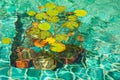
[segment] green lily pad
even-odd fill
[[[41,31],[40,35],[40,39],[45,39],[52,36],[52,34],[48,31]]]
[[[69,37],[65,34],[59,34],[55,36],[56,41],[60,42],[63,41],[67,41]]]

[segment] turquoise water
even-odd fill
[[[0,0],[0,80],[120,80],[120,29],[120,0]],[[13,40],[13,38],[17,32],[16,31],[14,23],[16,22],[17,18],[16,13],[22,14],[26,12],[28,10],[34,9],[34,10],[38,11],[38,6],[46,3],[50,1],[52,1],[60,5],[64,5],[68,7],[67,11],[72,11],[76,9],[84,9],[88,11],[88,12],[87,16],[80,18],[82,24],[79,30],[84,36],[85,40],[83,44],[83,47],[87,50],[87,54],[86,58],[87,68],[84,67],[79,64],[76,64],[66,65],[62,68],[60,68],[55,71],[49,71],[51,70],[44,71],[40,71],[33,68],[25,69],[21,69],[10,66],[10,61],[11,47]],[[2,42],[1,41],[3,37],[8,37],[12,39],[12,40],[11,44],[5,45],[7,44],[2,44]],[[28,17],[27,19],[23,18],[22,21],[24,23],[24,27],[30,25],[27,23],[30,23]]]

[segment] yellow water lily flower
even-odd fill
[[[83,10],[75,10],[74,12],[76,16],[85,16],[87,13],[87,11]]]
[[[76,21],[77,20],[77,16],[73,15],[69,16],[68,15],[68,20],[71,21]]]
[[[57,34],[55,37],[56,41],[60,42],[64,40],[65,41],[67,41],[69,38],[67,34]]]
[[[39,20],[46,19],[48,18],[48,15],[46,13],[42,12],[38,13],[35,15],[35,18]]]
[[[11,38],[2,38],[2,43],[5,44],[10,44],[11,40]]]
[[[61,25],[64,27],[71,29],[71,30],[78,27],[79,25],[77,22],[73,21],[69,21],[65,22]]]
[[[49,30],[50,28],[50,24],[47,22],[43,22],[45,23],[40,23],[38,26],[40,30]]]
[[[46,41],[50,44],[55,42],[56,41],[55,38],[51,37],[48,38],[44,41]]]
[[[56,16],[50,16],[50,18],[49,16],[47,20],[50,22],[56,23],[59,22],[60,19]]]
[[[37,13],[35,11],[31,10],[26,13],[30,16],[33,16]]]
[[[56,6],[56,8],[55,8],[58,12],[62,12],[66,10],[66,6]]]
[[[46,13],[50,16],[54,16],[58,15],[59,12],[56,10],[52,10],[54,9],[50,10],[47,10]]]
[[[53,43],[52,42],[50,49],[51,51],[58,52],[62,52],[67,49],[66,48],[65,44],[57,42]]]
[[[46,4],[45,7],[51,9],[55,8],[56,6],[56,4],[52,2],[50,2]]]

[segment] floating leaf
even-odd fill
[[[56,41],[55,38],[50,37],[45,40],[46,41],[50,44],[55,42]]]
[[[52,36],[52,34],[48,31],[41,31],[40,35],[40,39],[45,39]]]
[[[60,42],[64,40],[65,41],[67,41],[69,37],[65,34],[59,34],[55,36],[56,41]]]
[[[56,23],[59,22],[59,18],[56,16],[50,16],[47,20],[50,22]]]
[[[50,10],[47,10],[46,13],[50,16],[54,16],[58,15],[59,12],[56,10],[52,10],[54,9]]]
[[[26,33],[29,35],[33,36],[34,35],[39,35],[40,34],[40,30],[36,27],[29,27],[31,28],[27,29]]]
[[[38,47],[42,47],[46,46],[48,42],[44,40],[40,41],[42,40],[35,40],[34,43],[34,45]]]
[[[50,49],[52,50],[50,51],[59,52],[64,52],[62,51],[66,50],[66,46],[64,44],[57,42],[56,43],[52,43]]]
[[[50,28],[50,24],[47,22],[43,22],[45,23],[40,23],[38,26],[40,30],[49,30]]]
[[[73,21],[69,21],[65,22],[61,25],[64,27],[71,29],[71,30],[78,27],[79,25],[77,22]]]
[[[34,16],[36,13],[37,12],[31,10],[26,13],[30,16]]]
[[[51,9],[55,8],[56,6],[56,4],[52,2],[50,2],[46,4],[45,7]]]
[[[34,38],[39,38],[40,30],[36,27],[31,27],[33,28],[29,28],[26,32],[26,33],[28,37],[32,38],[36,39]]]
[[[66,6],[56,6],[56,8],[55,8],[58,12],[62,12],[66,10]]]
[[[11,40],[11,38],[2,38],[2,43],[5,44],[10,44]]]
[[[68,15],[68,20],[71,21],[76,21],[77,20],[77,16],[73,15],[69,16]]]
[[[35,15],[35,18],[39,20],[46,19],[48,18],[48,15],[46,13],[42,12],[38,13]]]
[[[75,10],[74,12],[76,16],[85,16],[87,13],[87,11],[83,10]]]

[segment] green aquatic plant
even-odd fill
[[[72,41],[71,40],[75,42],[76,41],[83,42],[84,40],[84,39],[78,32],[78,28],[80,27],[81,23],[81,21],[77,18],[80,17],[84,16],[88,13],[84,10],[76,10],[72,12],[67,12],[66,9],[67,9],[66,6],[64,6],[58,5],[52,2],[50,2],[45,5],[39,6],[40,11],[38,12],[37,12],[33,10],[29,10],[27,13],[29,17],[33,20],[30,27],[26,30],[26,37],[30,39],[33,43],[34,45],[32,46],[40,48],[44,51],[49,51],[51,53],[55,53],[56,56],[57,54],[57,57],[60,57],[66,60],[71,59],[75,59],[73,60],[69,60],[69,62],[64,62],[67,63],[71,63],[70,61],[74,62],[77,57],[78,57],[79,52],[79,48],[77,45],[75,48],[75,43],[73,46],[67,45],[70,44],[74,44],[70,42]],[[47,49],[43,49],[46,47],[47,45]],[[34,59],[35,61],[37,60],[35,59]],[[41,57],[40,55],[39,57]]]

